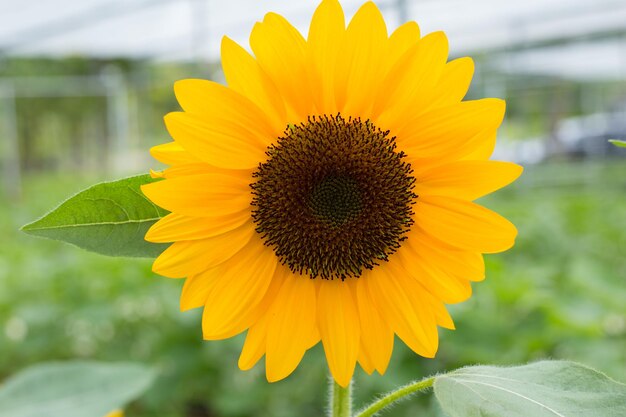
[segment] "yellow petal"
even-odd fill
[[[310,349],[316,345],[321,341],[321,337],[317,324],[317,317],[316,319],[316,323],[314,327],[312,332],[311,332],[307,341],[306,342],[306,346],[307,350]],[[319,286],[316,285],[316,295],[318,290]]]
[[[239,125],[229,123],[219,120],[213,120],[209,117],[204,116],[201,118],[192,114],[180,112],[174,112],[164,116],[165,124],[171,136],[186,149],[210,165],[230,169],[251,169],[257,167],[259,163],[265,161],[266,157],[265,152],[266,148],[260,138],[254,139],[254,134]]]
[[[403,242],[401,247],[398,251],[403,260],[403,265],[413,265],[418,263],[412,258],[417,255],[430,265],[436,265],[438,269],[445,270],[446,273],[462,280],[477,281],[483,280],[485,276],[485,267],[483,257],[481,253],[461,250],[455,247],[446,244],[430,236],[418,227],[414,225],[407,235],[407,239]]]
[[[417,233],[413,233],[403,244],[401,248],[393,257],[391,262],[399,261],[404,272],[432,294],[445,303],[458,303],[466,300],[472,295],[472,288],[469,282],[469,277],[474,272],[470,265],[463,264],[463,260],[468,258],[467,254],[452,248],[441,253],[434,249],[430,248],[428,243],[434,240],[428,237],[422,238],[417,241],[413,239]],[[482,256],[478,255],[482,261]]]
[[[362,343],[358,356],[358,362],[363,370],[369,375],[370,375],[374,372],[375,368],[371,359],[368,355],[365,349],[363,349],[363,345]]]
[[[438,347],[437,316],[437,307],[434,302],[435,300],[431,294],[419,283],[406,274],[402,268],[393,268],[392,266],[391,271],[395,274],[395,278],[410,302],[413,306],[429,344],[436,351]],[[394,264],[393,266],[398,266],[398,264]]]
[[[249,99],[261,109],[264,109],[276,133],[280,134],[286,127],[288,123],[284,104],[277,89],[271,80],[263,71],[255,59],[242,47],[227,37],[223,37],[221,47],[221,58],[222,66],[227,83],[231,88]]]
[[[426,255],[409,249],[404,250],[402,249],[395,255],[393,259],[397,256],[401,263],[406,275],[411,277],[420,284],[432,294],[446,303],[458,303],[466,300],[472,295],[472,289],[468,279],[461,278],[449,273],[446,269],[446,265],[441,265],[426,257]]]
[[[168,277],[177,278],[188,276],[210,269],[226,261],[242,249],[251,239],[255,232],[254,225],[251,221],[241,226],[225,233],[207,239],[175,242],[160,255],[155,261],[152,268],[155,273]]]
[[[179,144],[175,142],[171,142],[169,143],[163,144],[152,147],[150,150],[151,155],[157,160],[168,165],[174,165],[184,163],[191,163],[200,162],[199,159],[187,151]]]
[[[238,365],[241,370],[248,370],[255,366],[255,365],[261,358],[265,354],[266,348],[268,321],[268,314],[264,314],[259,320],[250,327],[247,333],[245,341],[239,358]]]
[[[427,292],[422,292],[422,299],[425,300],[433,312],[436,321],[438,326],[451,330],[455,330],[455,326],[453,321],[451,317],[444,304],[438,299]]]
[[[183,176],[187,176],[216,173],[219,174],[239,176],[245,177],[251,179],[253,170],[249,169],[241,170],[236,170],[214,166],[201,161],[202,162],[184,163],[177,164],[166,169],[162,173],[162,177],[167,178],[174,178]]]
[[[204,310],[202,319],[203,337],[208,340],[228,338],[242,332],[258,319],[248,313],[252,312],[264,298],[269,287],[277,264],[277,259],[272,250],[264,245],[259,236],[255,235],[245,248],[235,257],[220,267],[222,275],[208,296]]]
[[[183,163],[177,164],[166,169],[161,173],[160,177],[167,178],[167,179],[180,177],[207,174],[212,174],[233,175],[251,180],[253,170],[249,169],[241,170],[236,170],[214,166],[206,163],[207,162],[197,162],[193,163]]]
[[[227,125],[235,125],[250,132],[253,138],[261,141],[267,145],[277,137],[282,131],[275,130],[264,111],[247,98],[234,90],[212,81],[196,79],[184,79],[176,82],[174,86],[176,97],[185,112],[193,114],[210,124],[219,123]]]
[[[434,326],[434,317],[428,317],[428,311],[422,311],[423,306],[419,304],[413,304],[412,300],[407,294],[407,289],[402,287],[399,277],[403,274],[391,267],[393,263],[389,262],[378,266],[372,272],[368,271],[359,279],[363,279],[371,297],[376,303],[379,312],[394,331],[414,352],[425,357],[434,357],[438,346],[438,339],[433,337],[432,330]]]
[[[163,172],[161,171],[156,171],[152,169],[150,169],[149,173],[151,177],[151,178],[155,179],[164,178]]]
[[[266,374],[268,382],[274,382],[282,379],[290,375],[300,362],[308,346],[307,345],[316,326],[316,289],[313,280],[308,277],[292,274],[287,267],[282,266],[278,268],[284,271],[284,281],[275,299],[270,311],[267,339],[266,366]]]
[[[493,129],[487,129],[478,134],[469,141],[472,142],[471,151],[464,153],[460,159],[467,160],[488,160],[491,156],[495,148],[496,140],[496,131]]]
[[[443,107],[455,104],[461,101],[465,96],[469,88],[474,72],[474,63],[471,57],[462,57],[448,62],[444,67],[443,72],[432,94],[432,108]]]
[[[388,38],[385,22],[379,10],[373,2],[366,2],[355,14],[348,26],[343,47],[340,53],[335,82],[335,91],[338,107],[341,113],[345,115],[369,119],[369,113],[376,95],[384,67],[382,63],[386,58]]]
[[[519,165],[508,162],[490,161],[458,161],[444,164],[423,172],[416,172],[415,193],[419,195],[433,195],[446,196],[469,200],[474,200],[509,184],[521,175],[523,168]]]
[[[374,303],[371,299],[363,280],[359,279],[356,285],[356,295],[359,312],[361,327],[361,349],[365,351],[367,358],[370,358],[374,367],[380,374],[384,374],[387,368],[393,350],[394,334],[389,326],[378,312]]]
[[[444,32],[434,32],[421,39],[413,46],[406,51],[381,82],[381,86],[373,112],[373,119],[381,115],[378,125],[385,129],[391,129],[394,133],[408,121],[412,115],[423,113],[426,108],[430,107],[429,96],[428,92],[434,89],[440,77],[446,62],[448,51],[448,43]]]
[[[218,168],[209,165],[203,162],[196,162],[194,163],[183,163],[177,164],[165,170],[161,173],[160,177],[165,178],[173,178],[183,176],[205,174],[215,172],[219,170]]]
[[[337,0],[323,0],[314,13],[309,30],[307,45],[307,54],[309,75],[312,96],[319,114],[336,114],[338,110],[333,87],[339,51],[345,35],[345,18],[341,6]]]
[[[420,38],[420,29],[417,23],[413,21],[410,21],[398,27],[389,38],[389,42],[388,57],[387,61],[389,70],[411,47],[417,44]]]
[[[158,243],[179,241],[184,240],[195,240],[213,237],[230,231],[242,225],[251,218],[250,210],[243,210],[239,212],[213,218],[205,217],[194,217],[186,216],[174,213],[170,213],[151,226],[145,236],[146,241]]]
[[[216,268],[212,268],[207,271],[191,276],[185,280],[181,295],[180,304],[181,311],[186,311],[190,309],[201,307],[205,305],[208,295],[220,278],[220,271]]]
[[[232,171],[228,173],[214,173],[173,178],[148,184],[142,186],[141,190],[151,201],[169,211],[184,215],[196,217],[217,217],[240,212],[249,208],[252,199],[249,185],[252,181],[251,173],[247,172]]]
[[[494,133],[504,118],[505,104],[503,100],[490,98],[478,100],[462,102],[449,107],[439,108],[423,114],[412,120],[402,129],[397,134],[397,141],[399,148],[405,152],[410,158],[424,158],[435,157],[439,159],[439,163],[457,159],[470,154],[478,148],[487,147],[492,149],[495,138]]]
[[[273,305],[277,295],[285,280],[284,271],[278,264],[271,282],[263,299],[256,308],[248,311],[247,316],[242,318],[242,322],[248,322],[252,323],[248,332],[239,361],[239,365],[242,370],[251,369],[266,352],[267,340],[267,332],[269,327],[270,307]]]
[[[360,344],[360,328],[358,311],[349,286],[349,281],[329,280],[321,280],[318,298],[318,324],[326,356],[331,373],[338,384],[343,387],[347,387],[352,377],[356,363]]]
[[[513,246],[517,231],[514,225],[498,214],[474,203],[447,197],[431,196],[424,196],[419,198],[414,207],[415,215],[415,224],[431,236],[464,250],[486,253],[494,253],[503,251]]]
[[[284,18],[274,13],[268,13],[262,22],[254,25],[250,38],[250,45],[263,71],[269,76],[288,106],[287,113],[288,118],[294,123],[306,118],[314,108],[308,84],[303,84],[303,79],[306,74],[306,42],[300,33]]]

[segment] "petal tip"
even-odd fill
[[[383,367],[376,368],[376,372],[381,376],[385,374],[387,369],[388,369],[388,365],[387,365]]]
[[[251,369],[255,366],[255,363],[251,363],[251,361],[246,360],[240,355],[238,362],[238,368],[242,371],[247,371]]]
[[[278,371],[272,368],[274,367],[268,365],[267,360],[266,363],[266,378],[269,383],[273,383],[285,379],[288,375],[289,377],[290,373],[286,374],[285,373],[277,372]]]
[[[164,178],[164,174],[163,171],[158,171],[151,169],[150,168],[149,173],[152,179],[155,179]]]
[[[150,227],[150,228],[146,233],[144,237],[144,240],[148,242],[155,243],[161,243],[157,240],[159,239],[155,237],[155,231],[153,230],[154,226],[154,225]]]
[[[347,374],[347,373],[344,375],[339,375],[337,376],[333,375],[335,382],[343,388],[347,388],[350,383],[352,378],[352,374]]]
[[[447,36],[445,32],[440,30],[441,31],[438,31],[432,32],[425,36],[423,39],[429,38],[432,42],[441,43],[445,43],[446,47],[448,44],[448,40]]]

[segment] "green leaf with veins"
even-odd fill
[[[115,181],[98,184],[78,193],[41,218],[22,227],[22,231],[29,234],[70,243],[87,250],[110,256],[143,257],[156,257],[166,248],[168,244],[156,244],[144,241],[144,236],[149,227],[168,213],[148,200],[139,189],[141,185],[157,181],[148,175],[140,175]]]
[[[102,417],[115,410],[123,408],[126,404],[141,395],[152,383],[156,375],[155,370],[142,364],[130,363],[110,363],[79,361],[71,362],[53,362],[34,365],[7,379],[0,387],[0,415],[9,417]]]
[[[565,361],[542,361],[527,365],[514,367],[477,366],[467,367],[436,377],[433,385],[436,396],[445,412],[453,417],[626,417],[626,386],[609,378],[604,374],[582,365]]]

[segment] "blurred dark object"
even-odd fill
[[[559,123],[557,133],[559,141],[562,145],[563,152],[566,156],[580,159],[587,158],[620,157],[626,157],[626,148],[617,147],[610,143],[610,139],[626,140],[626,98],[616,104],[609,112],[566,118]]]

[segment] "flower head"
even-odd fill
[[[438,347],[438,327],[455,328],[444,304],[461,302],[471,295],[470,282],[484,279],[483,254],[504,251],[513,245],[517,229],[504,218],[472,202],[518,178],[522,168],[512,163],[489,161],[504,112],[504,101],[496,99],[463,101],[474,70],[470,57],[447,61],[447,37],[439,31],[422,37],[414,21],[399,27],[390,36],[379,10],[372,2],[364,3],[346,27],[343,12],[337,0],[323,0],[314,14],[307,39],[279,15],[271,13],[254,26],[249,40],[254,56],[226,37],[222,43],[222,63],[228,86],[202,80],[184,80],[175,84],[175,93],[184,111],[167,114],[165,121],[174,142],[152,148],[153,157],[171,166],[160,175],[166,179],[143,187],[143,192],[155,203],[172,212],[152,226],[145,239],[155,242],[175,242],[154,261],[154,271],[165,276],[186,278],[181,297],[181,309],[204,307],[202,326],[205,339],[225,339],[248,330],[238,366],[249,370],[265,355],[268,381],[284,379],[296,368],[307,349],[322,341],[331,373],[340,385],[348,385],[357,361],[366,372],[386,372],[396,335],[420,356],[434,357]]]

